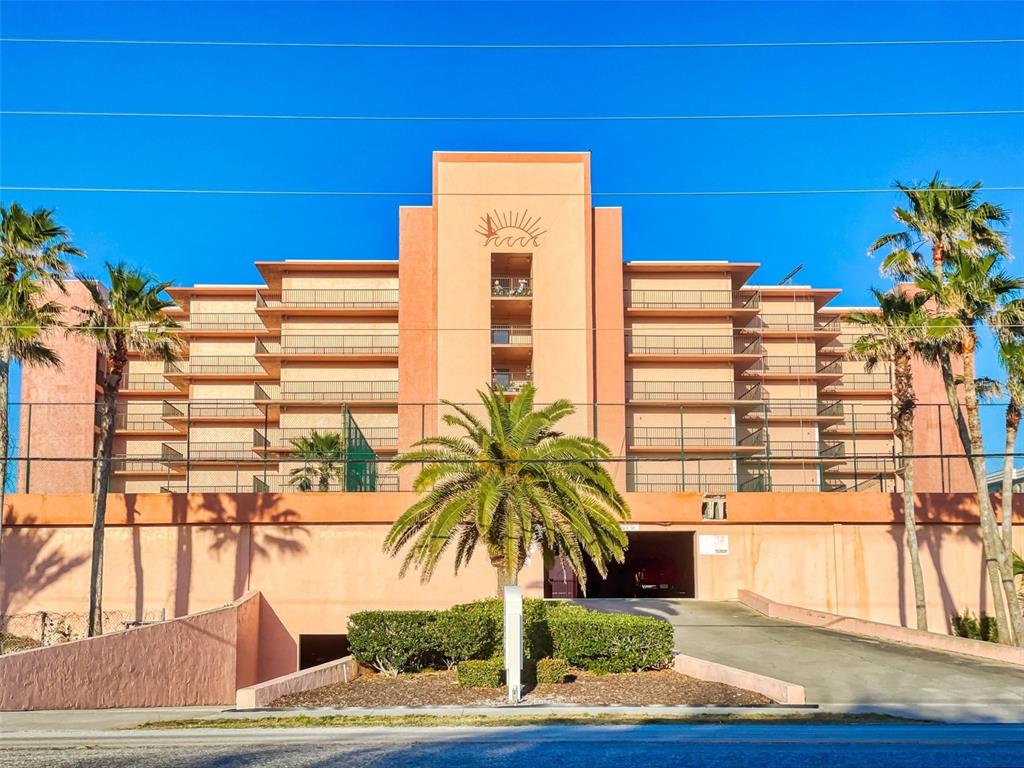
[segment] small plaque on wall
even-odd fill
[[[700,555],[729,555],[729,540],[728,535],[709,535],[701,534],[698,538],[698,550]]]

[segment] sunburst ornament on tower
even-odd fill
[[[538,247],[540,237],[547,232],[540,227],[541,217],[529,217],[527,209],[520,212],[507,211],[503,212],[496,210],[481,217],[481,222],[475,231],[484,238],[482,245],[503,248],[517,248]]]

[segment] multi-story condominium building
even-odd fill
[[[131,360],[116,422],[115,490],[130,492],[293,491],[290,472],[301,464],[293,441],[316,432],[338,433],[347,447],[344,472],[330,483],[330,490],[408,490],[411,475],[388,473],[388,459],[424,436],[445,432],[442,399],[479,409],[478,389],[493,385],[512,395],[528,380],[536,385],[538,403],[565,397],[578,406],[565,428],[602,439],[617,458],[608,465],[623,490],[645,492],[896,490],[896,449],[890,424],[891,372],[848,359],[844,352],[861,331],[844,319],[850,311],[831,306],[839,290],[756,283],[757,263],[688,258],[686,253],[622,254],[622,209],[592,206],[589,154],[435,153],[433,205],[399,209],[399,258],[256,261],[260,285],[198,285],[170,289],[186,350],[179,361]],[[22,418],[22,452],[38,458],[39,432],[93,432],[90,410],[36,410],[29,425]],[[52,371],[29,370],[24,384],[27,403],[53,395]],[[60,390],[62,400],[81,403],[95,399],[92,374],[84,373],[81,388]],[[69,477],[53,469],[34,481],[32,490],[60,490]],[[83,372],[102,364],[89,348],[64,353],[80,360]],[[947,426],[921,438],[927,451]],[[939,491],[938,471],[921,478]]]

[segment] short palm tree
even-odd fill
[[[465,407],[443,401],[456,412],[443,415],[443,422],[462,431],[458,436],[436,436],[419,441],[412,450],[397,457],[392,466],[392,472],[414,464],[423,464],[412,488],[423,494],[393,525],[385,541],[385,551],[394,554],[410,544],[402,568],[403,575],[410,566],[418,569],[424,582],[430,579],[443,553],[453,546],[455,571],[469,561],[478,544],[484,547],[495,571],[499,595],[504,586],[514,584],[529,552],[537,545],[568,558],[585,592],[587,559],[603,577],[610,561],[622,562],[628,541],[619,523],[629,517],[629,509],[601,461],[611,457],[609,449],[595,438],[566,436],[555,429],[558,422],[575,411],[569,402],[563,399],[540,409],[534,409],[535,387],[528,383],[510,401],[497,389],[479,393],[487,416],[483,421]]]
[[[920,267],[914,274],[914,282],[934,305],[935,316],[929,320],[927,331],[931,337],[945,345],[949,354],[959,356],[963,366],[964,407],[961,415],[957,387],[949,365],[940,368],[958,432],[972,468],[978,493],[980,527],[1001,641],[1024,645],[1024,617],[1013,581],[1011,554],[1002,541],[987,488],[975,360],[979,328],[986,324],[998,325],[1000,316],[1018,313],[1017,295],[1024,286],[1024,280],[1008,276],[1001,270],[999,254],[994,251],[979,255],[968,248],[955,248],[944,256],[942,273]],[[1005,606],[999,596],[1004,595]]]
[[[123,264],[107,264],[108,285],[104,286],[94,280],[84,281],[91,297],[91,306],[78,309],[83,319],[69,330],[91,340],[106,358],[106,369],[103,379],[103,394],[94,488],[93,531],[88,636],[102,633],[102,571],[106,505],[110,475],[115,422],[121,384],[131,353],[147,358],[171,361],[177,357],[180,346],[175,330],[179,326],[163,312],[174,304],[164,297],[170,283],[160,283],[136,268]]]
[[[8,472],[9,430],[8,420],[10,367],[12,363],[60,366],[60,359],[46,344],[46,333],[60,327],[61,317],[60,307],[45,300],[45,289],[48,285],[64,290],[64,280],[70,273],[69,258],[84,255],[71,241],[69,233],[55,221],[52,210],[38,209],[30,213],[15,202],[8,207],[0,206],[0,332],[0,446],[4,459],[0,468],[0,497],[5,490]]]
[[[927,318],[924,308],[926,296],[921,293],[911,296],[898,288],[886,293],[871,289],[879,308],[879,312],[856,312],[848,316],[848,321],[864,328],[865,332],[851,344],[848,353],[851,358],[863,360],[869,373],[879,365],[893,365],[894,388],[891,414],[895,435],[900,444],[903,485],[903,505],[906,542],[914,585],[917,629],[927,631],[927,611],[923,577],[918,544],[914,494],[914,414],[916,402],[912,374],[912,360],[917,354],[924,335],[923,327]]]
[[[315,485],[320,492],[329,492],[332,481],[338,480],[343,481],[345,476],[345,448],[341,435],[337,433],[321,433],[314,430],[309,437],[298,437],[291,440],[294,455],[304,461],[303,465],[290,470],[289,483],[295,486],[301,491],[307,492],[312,490]]]
[[[1000,206],[979,200],[977,195],[982,186],[980,182],[964,186],[954,186],[940,179],[937,172],[930,182],[910,186],[897,181],[896,186],[906,196],[909,207],[894,207],[894,216],[906,229],[879,237],[868,250],[870,255],[883,248],[890,249],[881,265],[884,273],[900,277],[908,277],[925,262],[922,247],[930,249],[933,273],[941,275],[943,261],[948,253],[967,244],[974,248],[1004,255],[1006,251],[1006,241],[999,229],[1007,223],[1009,214]]]

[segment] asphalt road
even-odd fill
[[[229,730],[53,734],[45,742],[6,737],[0,752],[0,766],[15,768],[82,766],[117,768],[124,766],[214,768],[284,768],[454,766],[461,768],[518,768],[547,765],[595,768],[706,766],[870,768],[893,765],[902,768],[1024,768],[1024,726],[966,725],[803,725],[566,726],[495,728]]]
[[[890,712],[918,718],[973,722],[1024,722],[1024,667],[844,634],[765,617],[737,602],[712,602],[671,599],[598,599],[582,601],[588,608],[655,616],[672,623],[676,651],[805,686],[808,702],[857,710]]]

